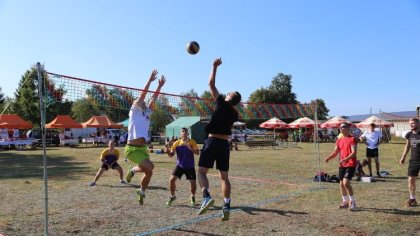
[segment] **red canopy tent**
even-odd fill
[[[289,128],[311,128],[315,127],[315,121],[307,117],[302,117],[288,124]]]
[[[382,127],[392,127],[394,126],[393,122],[389,122],[381,119],[378,117],[374,115],[364,120],[359,123],[358,123],[355,125],[359,128],[369,128],[371,123],[373,123],[377,126]]]
[[[57,116],[54,120],[44,126],[47,128],[83,128],[83,126],[79,123],[75,121],[68,115],[57,115]]]
[[[82,124],[83,127],[105,128],[123,128],[123,125],[121,124],[116,123],[112,121],[106,116],[93,116],[87,121],[83,123]]]
[[[5,115],[0,115],[0,128],[17,129],[29,129],[33,127],[32,124],[24,120],[19,116],[14,114],[3,114]]]
[[[354,126],[354,124],[350,121],[344,118],[337,116],[334,117],[321,124],[320,128],[339,128],[339,127],[342,123],[346,123],[350,125],[350,126]]]

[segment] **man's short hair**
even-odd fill
[[[181,130],[182,131],[188,132],[188,128],[184,127],[182,127]]]
[[[234,106],[236,106],[241,100],[241,94],[237,91],[235,91],[235,95],[236,94],[230,101],[230,103]]]
[[[370,126],[372,127],[376,127],[376,124],[375,123],[371,123]]]
[[[340,128],[349,128],[350,127],[347,123],[343,122],[345,123],[341,123]]]
[[[419,123],[419,119],[417,118],[410,118],[409,121],[414,121],[415,123]]]

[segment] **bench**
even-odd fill
[[[260,149],[264,149],[262,148],[266,146],[270,146],[274,149],[278,144],[277,145],[275,141],[274,141],[256,140],[258,141],[246,141],[245,144],[250,149],[257,147],[260,147]]]

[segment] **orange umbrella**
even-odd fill
[[[105,128],[123,128],[123,126],[122,124],[118,124],[112,121],[106,116],[93,116],[87,121],[83,123],[82,124],[83,127]]]

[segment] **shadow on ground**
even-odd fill
[[[43,155],[41,154],[24,155],[17,152],[0,152],[0,179],[9,178],[20,178],[43,177],[44,168]],[[47,171],[48,177],[59,178],[76,178],[74,174],[87,173],[93,172],[86,162],[75,161],[75,158],[68,156],[62,155],[53,157],[47,155]]]
[[[279,210],[269,209],[250,207],[241,207],[237,209],[239,209],[247,213],[252,215],[256,215],[256,212],[266,212],[273,213],[284,216],[297,215],[304,215],[308,214],[307,212],[289,211],[291,210],[284,211],[286,210]]]
[[[366,211],[378,213],[383,213],[399,215],[419,216],[420,216],[420,211],[407,210],[397,209],[388,209],[372,208],[360,207],[356,209],[358,210],[356,211]],[[414,209],[413,207],[412,209]]]

